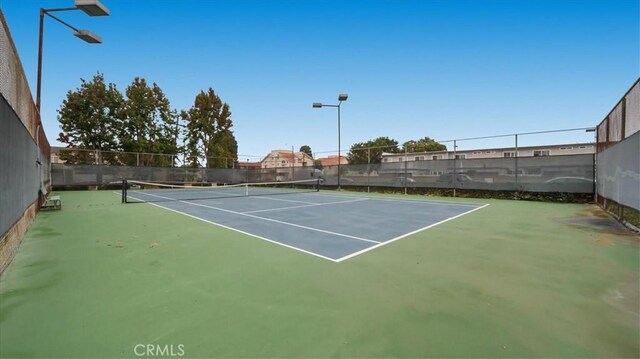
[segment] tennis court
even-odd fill
[[[588,223],[613,222],[594,205],[384,195],[322,191],[277,195],[180,201],[161,199],[150,204],[124,204],[114,191],[59,192],[64,203],[63,211],[40,212],[7,272],[0,279],[2,357],[135,357],[138,345],[183,346],[186,357],[636,357],[638,352],[638,237],[621,229],[594,227]],[[407,220],[418,229],[459,214],[469,213],[341,262],[336,263],[239,233],[240,227],[253,235],[268,234],[270,239],[284,241],[276,231],[295,230],[293,226],[224,211],[247,212],[252,215],[385,242],[404,234],[392,222]],[[350,255],[331,242],[324,253],[321,246],[309,248],[337,259]],[[299,238],[353,243],[341,236],[322,237],[306,229]],[[203,218],[235,226],[233,230],[208,223]],[[376,248],[377,244],[354,240],[365,248]],[[328,217],[336,220],[335,228],[325,225]],[[225,211],[194,205],[207,204]],[[132,189],[128,195],[142,197]]]
[[[137,182],[137,186],[147,185],[147,189],[131,189],[126,192],[127,201],[147,202],[161,208],[194,218],[325,259],[340,262],[410,235],[468,214],[486,206],[482,204],[412,200],[355,196],[333,192],[319,192],[314,184],[316,180],[292,182],[226,186],[205,188],[201,187],[192,188]]]

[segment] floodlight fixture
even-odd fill
[[[338,99],[340,101],[346,101],[348,97],[348,94],[339,94]]]
[[[90,16],[109,16],[110,13],[107,7],[102,4],[99,0],[75,0],[75,7],[83,11]]]
[[[73,35],[79,38],[88,43],[97,44],[103,43],[102,42],[101,38],[97,35],[87,30],[76,30]]]
[[[316,103],[318,102],[314,103],[313,104],[313,108],[321,108],[323,107],[322,103]]]
[[[74,11],[81,10],[90,16],[108,16],[110,13],[107,7],[102,4],[99,0],[75,0],[75,7],[53,8],[41,8],[39,12],[39,36],[37,74],[36,107],[40,113],[41,105],[41,91],[42,69],[44,20],[45,15],[73,30],[73,34],[80,39],[88,43],[94,44],[98,44],[102,43],[101,37],[87,30],[78,29],[61,19],[51,14],[56,12]]]

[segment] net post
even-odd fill
[[[319,192],[320,188],[320,178],[317,178],[316,181],[316,192]]]
[[[121,199],[121,203],[126,203],[126,193],[127,183],[126,179],[122,179],[122,184]]]
[[[245,196],[249,196],[249,185],[247,182],[245,185]]]

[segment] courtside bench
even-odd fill
[[[47,199],[44,204],[43,203],[42,209],[46,209],[61,210],[62,208],[62,204],[61,199],[59,195],[55,195],[57,196],[52,196],[48,198]]]

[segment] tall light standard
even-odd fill
[[[318,103],[313,103],[313,108],[332,107],[336,107],[338,110],[338,120],[337,124],[338,130],[338,190],[341,190],[340,177],[340,167],[341,159],[340,155],[341,151],[340,120],[340,109],[341,103],[347,100],[349,94],[339,94],[338,99],[339,103],[337,105]]]
[[[39,149],[40,130],[42,126],[41,113],[41,88],[42,66],[44,18],[45,14],[46,15],[68,27],[74,31],[74,35],[86,42],[91,43],[101,43],[101,38],[87,30],[78,29],[49,13],[54,12],[81,10],[90,16],[104,16],[109,15],[109,10],[97,0],[75,0],[75,7],[59,8],[54,8],[48,9],[40,8],[39,15],[39,34],[37,80],[36,107],[38,121],[36,131],[36,145]],[[41,156],[41,151],[38,149],[36,162],[38,166],[42,165]],[[40,185],[42,186],[42,171],[39,171],[40,175]],[[43,195],[47,192],[41,187],[40,194]]]
[[[42,65],[43,43],[44,17],[46,15],[50,17],[73,30],[73,34],[84,41],[90,43],[100,43],[102,42],[100,37],[87,30],[78,29],[51,14],[53,12],[82,10],[89,16],[109,16],[109,10],[98,0],[75,0],[75,7],[45,9],[41,7],[39,18],[39,39],[38,58],[37,81],[36,108],[40,113],[41,103],[41,85]]]

